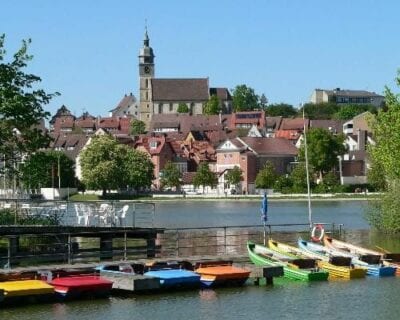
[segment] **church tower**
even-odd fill
[[[152,94],[151,85],[151,79],[154,78],[155,71],[154,68],[154,57],[153,49],[149,45],[149,39],[147,30],[146,26],[144,38],[143,46],[140,50],[139,55],[139,78],[140,108],[140,120],[144,122],[148,128],[153,112]]]

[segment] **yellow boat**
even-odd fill
[[[331,259],[328,257],[325,258],[320,255],[310,252],[304,251],[299,248],[275,241],[270,239],[268,242],[269,247],[273,250],[281,253],[288,254],[299,257],[300,256],[316,259],[318,267],[327,271],[329,271],[329,277],[348,279],[363,278],[366,276],[366,269],[351,266],[351,259],[347,259],[342,257],[331,257]]]
[[[5,300],[9,298],[31,296],[50,295],[54,295],[54,287],[41,280],[20,280],[18,281],[10,281],[0,282],[0,292],[3,291],[3,295]]]

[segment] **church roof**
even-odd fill
[[[164,102],[165,101],[180,101],[184,102],[195,101],[207,101],[209,98],[209,93],[208,78],[196,78],[194,79],[151,79],[152,87],[152,100]]]

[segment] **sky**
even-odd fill
[[[210,86],[232,88],[243,83],[254,89],[257,94],[265,94],[270,103],[289,103],[295,106],[308,101],[314,88],[332,89],[336,88],[373,91],[382,94],[385,84],[394,89],[396,72],[400,65],[399,19],[400,1],[358,0],[297,0],[205,0],[199,1],[177,0],[130,1],[80,0],[57,1],[43,0],[0,0],[0,32],[6,35],[5,47],[10,57],[20,47],[22,39],[33,39],[28,51],[35,56],[26,70],[43,78],[40,86],[48,92],[60,91],[61,95],[44,108],[53,113],[64,103],[77,117],[85,110],[94,115],[107,115],[109,110],[115,107],[124,95],[131,92],[138,97],[138,53],[142,46],[146,21],[151,45],[155,54],[155,72],[157,78],[185,78],[208,77]]]

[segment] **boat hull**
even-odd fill
[[[373,251],[366,249],[341,241],[328,237],[324,237],[324,245],[340,253],[352,257],[352,261],[354,265],[367,269],[367,275],[380,277],[384,277],[395,276],[397,268],[392,266],[384,266],[383,264],[371,263],[362,260],[361,256],[364,255],[371,256],[372,258],[376,258],[373,256],[379,256],[379,254],[377,255]]]
[[[203,287],[229,286],[239,286],[244,285],[250,275],[250,271],[240,268],[235,267],[231,265],[223,265],[221,266],[209,266],[197,268],[195,272],[201,275],[200,281]]]
[[[180,269],[170,269],[164,270],[152,270],[144,273],[144,275],[160,279],[160,288],[194,288],[200,286],[200,275],[194,272],[186,270]]]
[[[113,282],[102,278],[98,276],[72,276],[70,277],[64,277],[56,278],[51,281],[51,285],[54,286],[57,297],[61,299],[72,299],[84,297],[104,297],[109,295],[111,291]]]
[[[256,265],[261,266],[282,266],[284,270],[284,277],[288,279],[294,280],[309,281],[323,281],[328,279],[329,273],[325,271],[317,271],[313,272],[309,270],[304,270],[292,267],[286,263],[271,259],[270,257],[259,254],[253,250],[257,248],[263,248],[263,246],[248,242],[247,247],[250,260]]]
[[[303,251],[306,254],[310,254],[321,259],[318,262],[319,267],[328,271],[329,271],[330,277],[342,278],[347,279],[354,279],[365,278],[367,271],[365,268],[355,267],[351,265],[345,266],[339,266],[329,262],[329,255],[321,253],[326,250],[323,246],[305,241],[301,239],[298,239],[298,243],[299,249]]]

